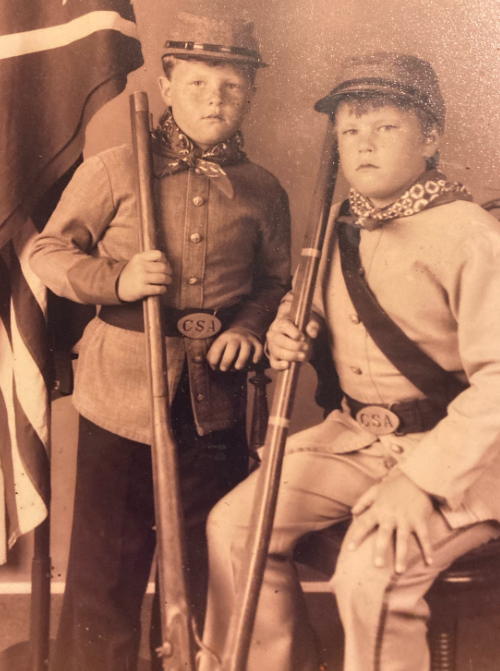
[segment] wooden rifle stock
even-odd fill
[[[278,374],[266,436],[263,460],[260,470],[244,557],[244,562],[238,575],[235,605],[230,622],[222,662],[223,671],[245,671],[248,657],[259,594],[263,578],[276,507],[284,450],[300,367],[299,362],[292,362],[288,368]],[[338,166],[335,131],[333,125],[329,120],[321,157],[320,166],[312,203],[309,220],[295,282],[293,300],[289,317],[301,331],[305,330],[309,317],[321,253],[333,197]]]
[[[184,573],[184,534],[176,448],[169,417],[169,404],[165,341],[161,316],[160,296],[149,296],[144,301],[144,323],[152,420],[152,453],[157,549],[157,567],[160,591],[162,646],[159,652],[164,671],[194,671],[194,646]],[[136,176],[140,248],[142,252],[156,249],[156,231],[154,209],[152,152],[150,138],[150,120],[147,93],[137,92],[130,96],[132,132],[136,169]]]

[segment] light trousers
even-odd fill
[[[345,454],[306,450],[287,455],[284,461],[276,516],[254,630],[247,671],[318,671],[319,667],[314,634],[308,620],[304,599],[292,556],[297,541],[307,532],[323,529],[350,516],[350,509],[362,494],[386,475],[393,463],[378,442],[375,447]],[[428,671],[430,664],[426,636],[429,611],[424,596],[439,573],[445,569],[459,556],[499,535],[497,522],[484,522],[457,529],[451,528],[437,510],[430,519],[430,533],[433,549],[433,564],[425,565],[416,541],[411,546],[406,571],[401,575],[394,574],[392,549],[383,568],[374,567],[372,533],[356,551],[348,550],[349,531],[340,553],[331,585],[336,597],[345,634],[345,671]],[[208,607],[203,643],[218,656],[222,655],[234,598],[235,577],[244,549],[257,476],[256,471],[219,502],[210,514],[208,525],[210,572]],[[202,653],[200,671],[214,671],[217,667],[214,656]]]

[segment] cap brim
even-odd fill
[[[201,60],[218,61],[232,63],[236,63],[249,66],[255,68],[261,68],[268,67],[268,64],[256,59],[243,55],[231,53],[220,53],[212,51],[198,50],[196,52],[179,48],[169,48],[163,52],[162,58],[163,57],[172,55],[183,59],[184,60]]]
[[[347,87],[343,87],[340,91],[336,89],[332,90],[328,95],[321,99],[314,105],[314,109],[319,112],[329,114],[333,113],[340,102],[346,98],[353,97],[367,97],[380,95],[395,99],[407,100],[416,104],[420,104],[412,96],[400,90],[396,90],[390,86],[385,87],[380,85],[352,85]]]
[[[352,85],[339,91],[334,89],[326,96],[316,102],[314,108],[317,112],[328,114],[331,116],[335,113],[337,107],[343,100],[351,98],[358,98],[376,96],[383,96],[389,99],[404,101],[408,102],[423,109],[433,117],[438,125],[443,126],[443,121],[438,119],[431,108],[420,100],[416,99],[411,95],[400,90],[396,90],[389,86],[386,87],[378,85],[374,86],[368,86],[364,85],[360,86]]]

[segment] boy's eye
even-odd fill
[[[343,135],[353,135],[357,134],[358,130],[353,128],[349,129],[347,129],[342,132]]]
[[[203,83],[203,81],[201,80],[196,80],[192,82],[194,86],[201,86]]]
[[[390,129],[395,129],[398,127],[392,124],[385,124],[380,127],[380,130],[387,131],[392,130]]]

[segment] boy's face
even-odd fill
[[[429,132],[428,136],[423,136],[418,117],[413,109],[405,110],[389,104],[374,110],[368,110],[358,116],[348,102],[343,102],[336,111],[336,123],[341,167],[349,184],[366,197],[377,207],[384,207],[394,202],[410,187],[425,169],[427,159],[437,151],[439,143],[439,135],[437,130]]]
[[[161,76],[159,82],[163,100],[172,110],[173,116],[179,128],[204,150],[227,139],[239,129],[248,110],[254,93],[254,87],[245,71],[229,63],[223,63],[212,66],[202,61],[178,60],[171,74],[171,80]]]

